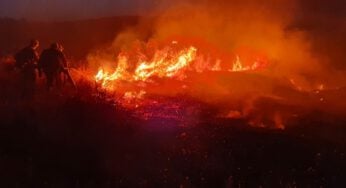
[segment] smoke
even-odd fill
[[[288,26],[293,22],[297,4],[292,1],[266,1],[265,3],[251,0],[245,1],[215,1],[211,2],[207,1],[198,3],[194,1],[177,5],[165,11],[160,15],[156,25],[154,38],[161,40],[174,36],[178,36],[197,37],[212,43],[222,48],[227,50],[231,53],[236,51],[240,48],[248,48],[262,52],[267,55],[272,65],[273,73],[280,75],[301,74],[321,71],[320,65],[310,50],[311,46],[305,35],[305,33],[299,30],[288,30]]]
[[[283,121],[296,112],[288,110],[292,105],[294,109],[313,109],[324,101],[323,97],[308,95],[302,91],[320,91],[342,86],[346,83],[344,74],[330,67],[331,58],[316,48],[318,43],[314,31],[308,30],[304,27],[299,25],[298,13],[302,11],[301,1],[281,0],[270,0],[263,2],[252,0],[239,0],[227,1],[223,0],[209,1],[190,0],[177,2],[162,1],[157,10],[147,17],[144,17],[140,24],[119,34],[107,50],[103,50],[89,55],[89,62],[116,67],[116,54],[124,49],[132,49],[137,50],[132,46],[141,46],[141,41],[147,42],[158,41],[164,44],[175,39],[190,42],[200,50],[209,53],[220,51],[245,59],[254,54],[264,55],[269,65],[266,69],[254,74],[232,73],[226,72],[207,72],[203,74],[191,74],[185,86],[181,87],[180,83],[165,80],[152,87],[146,87],[148,93],[172,96],[182,93],[205,102],[218,105],[220,109],[233,110],[244,116],[262,121],[262,117],[269,116],[280,128]],[[230,59],[224,58],[222,63],[230,67],[234,62]],[[261,111],[269,114],[258,115]],[[251,117],[253,112],[256,117]],[[328,104],[324,103],[323,108]],[[329,105],[334,106],[335,102]]]
[[[323,81],[328,82],[334,82],[341,79],[332,78],[330,75],[344,75],[336,72],[328,67],[331,58],[315,49],[317,41],[312,32],[303,27],[299,27],[297,19],[303,10],[301,0],[271,0],[263,2],[252,0],[235,0],[231,1],[219,0],[214,1],[208,0],[169,1],[167,0],[160,0],[156,10],[146,17],[143,17],[142,22],[134,28],[130,29],[118,34],[111,47],[107,50],[89,55],[89,62],[94,62],[101,59],[103,65],[105,61],[112,66],[112,62],[116,61],[116,53],[125,48],[129,48],[137,40],[147,40],[151,39],[159,41],[167,41],[168,39],[183,38],[199,39],[230,54],[239,55],[244,50],[257,52],[266,56],[270,65],[266,73],[271,76],[286,78],[288,79],[293,78],[307,87],[311,87]],[[225,63],[232,64],[232,62],[223,62]]]

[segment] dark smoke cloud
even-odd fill
[[[187,35],[195,35],[200,36],[231,50],[238,45],[248,45],[266,51],[275,63],[276,67],[275,73],[279,74],[298,75],[298,77],[310,80],[321,79],[327,83],[333,83],[336,85],[345,85],[345,81],[346,59],[345,55],[346,47],[346,3],[342,0],[269,0],[265,1],[247,0],[234,0],[230,1],[222,0],[190,0],[181,2],[180,6],[176,0],[172,8],[160,15],[159,23],[157,24],[156,37],[163,38],[176,33]]]
[[[267,11],[273,13],[272,15],[281,17],[284,16],[289,16],[289,23],[285,23],[288,31],[300,31],[305,33],[305,35],[311,44],[311,51],[320,59],[324,59],[328,66],[333,69],[346,70],[346,59],[344,54],[346,50],[346,37],[344,37],[346,33],[346,4],[344,0],[274,0],[264,1],[242,0],[188,0],[179,2],[182,4],[196,6],[206,5],[211,8],[216,6],[228,8],[229,7],[256,7],[254,14]],[[171,3],[173,6],[179,4],[178,1],[162,0],[160,2]],[[234,8],[230,8],[229,11],[234,11]]]
[[[296,13],[294,21],[293,26],[297,28],[305,31],[311,42],[314,50],[316,54],[319,54],[323,57],[320,58],[327,58],[328,62],[327,62],[330,68],[342,70],[346,70],[346,59],[345,55],[346,47],[346,5],[345,1],[341,0],[332,0],[328,1],[320,0],[299,0],[299,8]]]

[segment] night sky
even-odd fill
[[[114,16],[121,15],[129,15],[140,14],[144,13],[152,8],[157,4],[158,0],[0,0],[0,17],[21,18],[32,20],[61,20],[80,19],[100,17]]]
[[[30,20],[64,20],[83,19],[112,16],[125,15],[137,15],[144,14],[159,5],[175,4],[179,1],[196,3],[208,1],[211,2],[223,2],[232,3],[232,0],[151,0],[0,0],[0,17],[7,17],[19,19],[23,18]],[[346,14],[346,4],[344,0],[296,0],[301,8],[299,15],[306,16],[313,16],[322,17],[322,19],[328,18],[335,19],[344,19]]]

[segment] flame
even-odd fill
[[[194,46],[177,49],[180,47],[177,41],[173,41],[171,44],[161,49],[157,49],[154,53],[153,57],[149,58],[146,54],[139,52],[137,62],[130,62],[131,56],[123,54],[119,55],[116,69],[111,74],[111,71],[106,71],[101,67],[95,77],[95,81],[101,85],[104,89],[113,89],[117,81],[124,80],[131,82],[138,81],[144,82],[156,77],[157,78],[169,78],[181,80],[185,79],[187,77],[186,72],[189,71],[201,72],[208,71],[222,71],[222,60],[218,58],[212,61],[209,56],[205,56]],[[236,72],[260,69],[263,65],[256,61],[250,66],[244,66],[238,54],[235,61],[229,71],[232,72]],[[136,64],[134,71],[129,70],[132,64]],[[205,57],[208,57],[206,61]]]
[[[195,92],[194,88],[190,90],[186,88],[194,85],[189,82],[169,82],[172,80],[183,80],[189,77],[190,72],[200,73],[207,72],[201,76],[208,75],[208,72],[222,72],[221,76],[226,72],[235,72],[256,71],[266,67],[265,58],[259,58],[255,55],[251,53],[239,53],[239,55],[227,55],[206,51],[193,45],[186,46],[180,45],[177,41],[173,41],[162,47],[155,47],[149,46],[149,49],[136,48],[134,53],[128,52],[120,53],[113,69],[100,68],[94,78],[97,84],[106,90],[116,91],[120,103],[127,108],[136,109],[140,116],[145,118],[153,116],[152,108],[159,106],[170,105],[172,104],[159,104],[160,98],[155,96],[162,95],[166,95],[166,93],[162,94],[160,90],[168,90],[170,97],[170,92],[174,93],[175,88],[180,88],[179,92]],[[222,115],[223,118],[240,119],[244,119],[248,120],[250,125],[261,127],[266,127],[269,120],[269,126],[274,126],[278,129],[285,129],[286,116],[277,112],[269,114],[268,118],[261,114],[254,117],[248,116],[238,109],[236,109]],[[298,90],[302,90],[302,88],[295,79],[290,79],[291,85]],[[162,85],[157,84],[157,78],[163,78],[164,80]],[[326,87],[321,83],[317,88],[322,90]],[[162,113],[162,118],[166,116],[169,111]]]
[[[211,70],[214,71],[221,71],[222,70],[221,67],[221,60],[218,59],[215,64],[212,68]]]
[[[186,67],[195,59],[197,50],[195,47],[191,47],[186,51],[184,51],[179,55],[175,64],[174,63],[168,67],[167,68],[166,70],[168,78],[169,77],[173,77],[173,76],[178,74],[180,70],[181,70],[185,67]]]
[[[235,71],[234,72],[245,70],[244,69],[240,60],[239,56],[236,57],[236,62],[234,63],[231,71]]]
[[[244,66],[241,60],[240,59],[240,58],[237,54],[236,59],[236,60],[233,64],[232,69],[231,69],[228,71],[235,72],[248,71],[253,70],[251,71],[261,68],[261,63],[260,63],[257,61],[256,61],[250,66]]]
[[[124,78],[127,76],[127,72],[126,71],[128,66],[127,61],[127,57],[125,56],[119,56],[119,59],[117,69],[111,74],[105,71],[104,71],[101,67],[95,77],[95,81],[98,83],[101,83],[103,87],[107,87],[113,81],[115,81],[119,79]]]

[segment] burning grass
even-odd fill
[[[305,109],[309,101],[323,96],[327,102],[331,91],[322,91],[317,95],[298,91],[291,87],[285,87],[272,90],[278,97],[274,98],[256,95],[251,101],[238,101],[248,95],[254,86],[233,95],[227,95],[220,101],[215,101],[219,96],[213,99],[206,92],[204,96],[194,95],[209,85],[200,86],[206,76],[199,73],[190,76],[189,81],[158,79],[151,83],[123,83],[117,85],[117,92],[106,90],[99,84],[82,79],[77,82],[77,90],[68,87],[61,91],[46,92],[39,90],[33,100],[23,100],[15,97],[19,87],[13,77],[17,73],[3,69],[0,87],[9,89],[1,94],[1,140],[0,161],[3,167],[0,171],[3,186],[94,186],[100,187],[115,186],[120,187],[195,186],[199,187],[256,186],[329,186],[340,185],[343,181],[346,167],[344,163],[345,151],[343,117],[315,108]],[[242,73],[219,72],[207,75],[211,83],[218,80],[222,84],[224,80],[235,85],[226,84],[230,89],[249,82],[259,87],[261,82],[268,83],[271,79],[259,75]],[[252,119],[267,125],[273,122],[272,114],[285,111],[289,114],[300,113],[295,118],[284,122],[291,124],[284,130],[252,127],[248,124]],[[172,87],[172,83],[176,84],[184,92],[162,93],[165,87]],[[81,71],[71,71],[77,76]]]
[[[152,20],[142,23],[118,34],[110,48],[101,48],[89,54],[83,68],[77,66],[70,71],[77,84],[76,90],[68,86],[61,90],[45,91],[42,78],[38,80],[35,95],[31,98],[22,98],[18,74],[11,64],[11,58],[1,58],[0,75],[0,173],[2,187],[173,187],[343,187],[346,171],[345,159],[346,147],[345,140],[345,114],[346,104],[343,99],[346,94],[344,79],[330,79],[331,71],[324,67],[320,56],[312,53],[310,43],[303,31],[292,29],[291,22],[295,1],[287,1],[266,3],[251,0],[226,2],[225,7],[211,1],[179,5],[164,11]],[[82,46],[90,46],[90,40],[73,40],[74,48],[80,50]],[[98,44],[102,42],[99,33],[113,33],[106,27],[108,32],[102,32],[96,27],[96,38],[87,36]]]
[[[222,50],[200,39],[182,38],[175,40],[151,40],[147,43],[138,41],[117,53],[113,49],[90,54],[88,58],[89,67],[74,67],[70,72],[76,81],[77,89],[67,86],[63,90],[45,91],[42,78],[37,81],[37,90],[32,99],[21,98],[18,72],[14,71],[9,58],[5,58],[1,65],[0,84],[2,91],[0,95],[1,142],[0,161],[4,166],[0,173],[5,179],[2,184],[6,186],[21,185],[45,186],[138,187],[221,187],[254,186],[279,187],[310,186],[335,186],[343,183],[346,166],[344,162],[346,147],[344,140],[345,132],[345,104],[343,100],[345,88],[332,86],[317,79],[311,79],[303,74],[290,74],[275,67],[275,61],[265,53],[248,48],[231,51]]]
[[[186,117],[195,116],[184,110],[191,108],[196,114],[198,120],[199,104],[213,110],[211,114],[215,118],[242,119],[252,126],[259,127],[283,129],[297,119],[314,110],[327,111],[334,106],[335,101],[326,101],[322,94],[326,89],[335,90],[317,81],[308,82],[304,79],[291,78],[286,75],[278,76],[272,72],[271,63],[263,54],[249,50],[239,51],[233,54],[229,54],[219,51],[211,45],[199,40],[180,39],[181,41],[166,42],[151,41],[147,43],[135,42],[133,46],[122,51],[113,60],[108,56],[96,54],[89,56],[89,63],[94,67],[101,66],[98,71],[91,68],[86,72],[75,70],[75,74],[80,78],[94,85],[96,90],[115,95],[112,97],[124,107],[135,111],[139,118],[146,119],[159,116],[163,119],[167,118],[180,119],[180,123],[186,121]],[[340,107],[332,113],[340,110],[339,113],[343,113]],[[192,105],[187,100],[195,101]]]

